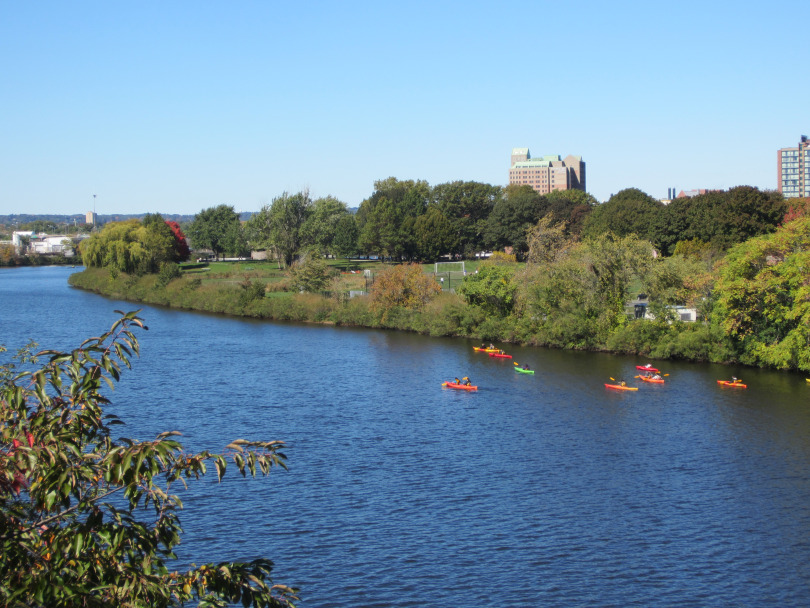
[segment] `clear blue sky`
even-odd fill
[[[587,164],[587,190],[602,201],[625,187],[637,187],[658,198],[668,189],[725,188],[746,184],[766,189],[776,188],[776,149],[796,145],[801,134],[810,134],[810,56],[802,37],[810,22],[810,1],[788,0],[774,4],[755,2],[445,2],[286,2],[260,1],[0,2],[0,213],[85,213],[95,204],[99,214],[158,212],[191,214],[224,202],[241,211],[256,211],[283,192],[308,188],[313,197],[332,195],[355,207],[372,192],[375,179],[423,179],[433,185],[459,179],[505,185],[512,147],[529,147],[533,154],[581,155]]]

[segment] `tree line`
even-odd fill
[[[779,193],[746,186],[674,200],[668,206],[634,187],[622,190],[600,205],[592,195],[577,190],[557,191],[542,196],[528,186],[494,186],[486,183],[457,181],[431,186],[425,181],[388,179],[376,181],[373,192],[353,214],[346,203],[330,196],[313,200],[307,191],[281,194],[243,223],[233,207],[225,204],[203,210],[185,227],[193,246],[219,255],[244,256],[252,250],[264,250],[287,266],[304,253],[314,251],[339,257],[373,255],[390,260],[432,262],[443,256],[471,259],[480,251],[508,250],[524,261],[529,253],[528,234],[543,218],[563,227],[566,236],[588,238],[609,232],[621,237],[633,234],[650,241],[661,254],[673,255],[678,247],[699,247],[721,254],[731,246],[752,237],[774,231],[791,208]]]

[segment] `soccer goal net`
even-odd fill
[[[458,262],[435,262],[435,270],[434,270],[437,275],[444,273],[450,273],[459,274],[463,276],[465,273],[465,261],[460,261]]]

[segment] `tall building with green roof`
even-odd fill
[[[528,185],[541,194],[547,194],[555,190],[561,190],[576,189],[586,191],[585,178],[585,163],[580,156],[569,155],[563,159],[558,155],[545,155],[541,157],[532,158],[528,148],[513,148],[511,156],[511,164],[509,172],[509,185]]]

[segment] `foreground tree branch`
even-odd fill
[[[237,440],[226,446],[226,453],[186,453],[174,430],[160,434],[154,441],[112,440],[110,428],[121,421],[103,411],[108,401],[100,392],[102,381],[113,387],[139,350],[136,329],[147,329],[135,311],[121,314],[108,333],[86,340],[73,352],[43,351],[32,356],[29,344],[16,359],[30,365],[47,356],[47,362],[36,370],[20,372],[12,361],[0,367],[0,606],[178,606],[193,602],[205,607],[240,603],[246,606],[290,607],[297,598],[295,589],[271,583],[272,561],[260,559],[245,563],[209,563],[181,572],[168,570],[181,534],[177,512],[183,505],[171,486],[199,479],[213,463],[218,480],[224,476],[230,459],[242,476],[268,475],[273,466],[285,467],[284,442]]]

